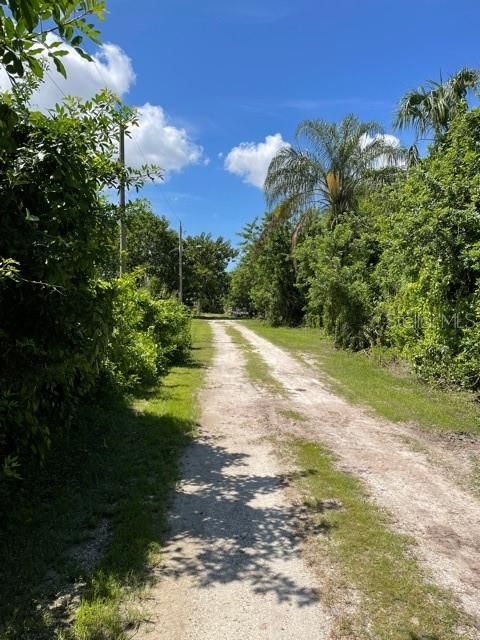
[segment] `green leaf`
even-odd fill
[[[59,73],[65,78],[67,77],[66,70],[62,62],[57,57],[53,57],[53,60],[56,68]]]

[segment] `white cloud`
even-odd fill
[[[147,103],[137,109],[138,113],[138,127],[133,127],[131,131],[131,139],[127,137],[125,143],[126,159],[129,166],[137,167],[145,163],[157,164],[167,173],[171,171],[178,171],[188,165],[208,161],[204,158],[202,147],[191,141],[186,130],[169,124],[165,111],[160,106]]]
[[[242,143],[231,149],[225,159],[224,166],[227,171],[243,178],[244,182],[251,184],[259,188],[263,188],[269,165],[272,159],[281,148],[289,146],[283,139],[281,134],[277,133],[266,137],[264,142],[257,143],[249,142]]]
[[[61,101],[64,95],[72,95],[86,99],[90,98],[102,88],[108,88],[121,98],[127,92],[135,81],[135,74],[130,59],[121,48],[114,44],[103,44],[93,58],[93,62],[84,59],[70,46],[64,43],[61,48],[69,51],[68,55],[62,58],[67,74],[66,80],[51,64],[45,76],[45,80],[33,95],[31,101],[32,107],[45,111],[50,108],[56,103]],[[0,88],[9,89],[9,82],[4,69],[0,74]],[[50,35],[49,40],[54,41],[54,37]]]
[[[365,133],[360,140],[360,145],[363,150],[366,147],[375,140],[383,140],[385,144],[395,149],[399,148],[401,144],[399,138],[391,134],[377,134],[373,137]],[[380,169],[384,168],[392,164],[386,156],[380,156],[375,162],[375,168]],[[405,161],[397,161],[397,166],[405,166]]]
[[[46,111],[62,100],[65,94],[88,99],[104,88],[108,88],[120,97],[124,96],[135,82],[136,76],[130,59],[120,47],[114,44],[104,44],[93,57],[94,63],[84,59],[71,47],[63,43],[62,47],[70,52],[62,59],[67,75],[66,79],[58,73],[54,67],[49,68],[44,81],[32,97],[31,107]],[[208,159],[204,156],[202,148],[191,140],[186,129],[176,127],[169,123],[167,115],[161,106],[148,103],[138,107],[138,127],[132,127],[130,139],[126,139],[126,159],[129,166],[138,167],[146,162],[160,165],[166,177],[170,171],[178,171],[190,164],[201,162],[208,165]],[[8,78],[4,70],[0,70],[0,91],[10,88]]]

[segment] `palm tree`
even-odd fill
[[[433,133],[434,140],[438,140],[448,129],[455,115],[467,108],[467,94],[476,88],[480,81],[480,71],[464,67],[445,82],[428,81],[426,86],[422,86],[405,94],[401,100],[395,116],[394,125],[396,129],[414,128],[416,135],[416,140],[409,152],[410,157],[409,163],[413,164],[419,157],[417,145],[418,141]]]
[[[387,141],[379,125],[373,122],[363,123],[350,114],[339,124],[316,120],[306,120],[299,125],[296,135],[297,145],[281,149],[271,161],[264,186],[268,207],[275,207],[275,219],[296,219],[299,228],[313,209],[320,209],[327,213],[331,226],[336,225],[343,215],[354,211],[360,195],[366,184],[367,175],[371,176],[376,168],[397,163],[404,151]]]

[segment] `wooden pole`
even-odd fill
[[[125,272],[125,258],[126,244],[125,221],[124,222],[125,214],[125,208],[126,204],[125,199],[125,182],[122,176],[120,184],[119,202],[120,206],[119,234],[120,238],[119,249],[120,251],[119,272],[120,278]],[[125,167],[125,133],[124,126],[120,125],[119,148],[120,150],[119,159],[123,170]]]
[[[182,229],[182,225],[180,220],[179,231],[179,252],[178,250],[179,258],[179,301],[182,305],[183,301],[183,246]]]

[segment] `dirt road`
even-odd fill
[[[319,378],[317,372],[239,323],[234,326],[250,341],[267,363],[271,373],[287,390],[291,406],[309,419],[301,425],[301,436],[322,442],[335,452],[343,468],[362,479],[378,505],[387,509],[395,517],[398,530],[415,538],[417,556],[437,583],[453,591],[466,611],[480,620],[480,501],[458,486],[441,466],[433,463],[427,451],[414,450],[407,442],[412,434],[411,429],[374,418],[332,394]]]
[[[249,382],[244,372],[242,354],[227,335],[222,324],[213,322],[216,355],[201,396],[202,412],[199,438],[187,451],[182,464],[182,482],[178,488],[170,519],[171,533],[165,550],[163,566],[159,570],[159,583],[151,594],[149,624],[142,629],[139,637],[162,640],[233,640],[263,638],[270,640],[328,639],[329,622],[321,603],[315,580],[305,566],[300,554],[301,542],[294,528],[295,514],[286,492],[287,470],[281,468],[265,435],[269,420],[269,406],[261,392]]]
[[[188,449],[183,461],[181,482],[172,508],[171,530],[157,586],[152,590],[150,623],[143,628],[138,637],[167,640],[304,639],[328,639],[331,622],[322,604],[322,586],[308,570],[301,557],[302,542],[294,524],[298,516],[286,486],[289,472],[277,458],[267,435],[274,429],[292,429],[292,423],[271,418],[275,411],[271,396],[249,382],[244,371],[242,353],[225,331],[226,322],[213,321],[216,355],[201,396],[202,413],[199,439]],[[408,428],[377,420],[332,394],[315,370],[258,336],[240,323],[233,323],[266,361],[272,374],[286,389],[287,397],[280,401],[307,418],[295,426],[296,434],[323,443],[337,454],[341,467],[361,478],[375,502],[393,515],[397,529],[414,537],[417,558],[438,584],[450,589],[467,612],[480,620],[480,502],[461,487],[423,452],[413,449],[407,442]]]

